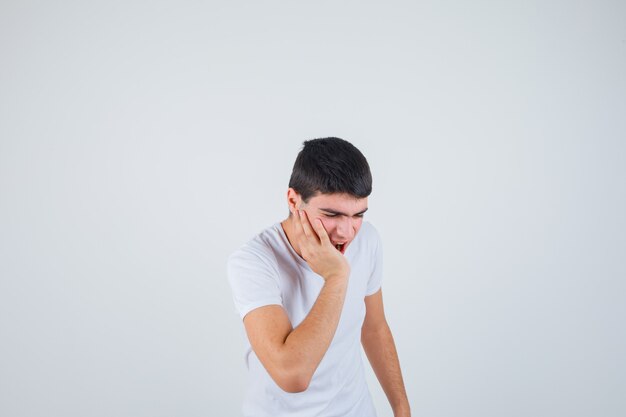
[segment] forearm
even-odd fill
[[[362,345],[374,372],[381,385],[396,416],[410,416],[410,409],[403,380],[396,348],[392,334],[388,326],[386,324],[375,330],[364,329],[362,332]]]
[[[329,347],[339,322],[346,294],[348,279],[343,277],[342,278],[327,280],[324,285],[317,299],[306,318],[293,330],[288,334],[282,347],[281,355],[287,368],[296,369],[309,381]]]

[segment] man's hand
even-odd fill
[[[312,225],[309,221],[307,214],[304,210],[294,210],[294,222],[295,238],[300,249],[302,256],[314,272],[321,276],[326,282],[330,279],[343,279],[348,278],[350,271],[350,266],[343,254],[334,247],[330,241],[329,237],[320,219],[315,219]]]

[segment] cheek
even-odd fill
[[[323,224],[328,234],[331,235],[334,233],[337,227],[335,219],[331,219],[327,218],[326,219],[322,219]]]
[[[314,217],[313,215],[310,217],[313,222],[313,219],[318,218],[320,219],[324,228],[329,236],[332,236],[336,228],[336,220],[319,215],[316,214]]]

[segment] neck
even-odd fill
[[[281,225],[287,237],[289,243],[296,253],[302,258],[302,255],[300,249],[295,240],[295,236],[293,216],[290,216],[281,223]]]

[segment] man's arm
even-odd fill
[[[386,395],[393,410],[395,417],[410,417],[410,408],[404,385],[397,353],[393,337],[384,314],[382,289],[374,294],[365,298],[366,314],[361,334],[361,341],[369,361]]]
[[[293,329],[286,313],[282,306],[275,305],[262,307],[252,311],[244,319],[244,323],[252,348],[272,378],[284,391],[294,393],[306,390],[314,373],[331,343],[333,337],[338,324],[347,288],[347,279],[337,279],[326,281],[319,295],[310,312],[297,328]]]
[[[263,365],[277,385],[287,392],[301,392],[307,389],[314,373],[330,345],[338,325],[346,294],[350,268],[345,258],[332,244],[321,222],[316,219],[312,226],[305,213],[300,213],[294,210],[296,235],[303,256],[314,272],[318,273],[325,281],[324,285],[317,299],[306,318],[294,330],[283,307],[275,305],[261,307],[250,312],[244,318],[244,323],[249,340],[254,351]]]

